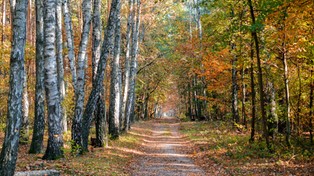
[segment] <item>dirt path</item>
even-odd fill
[[[146,155],[142,155],[135,162],[131,164],[133,166],[131,175],[137,176],[141,175],[176,176],[182,176],[186,175],[191,176],[206,175],[204,171],[200,167],[196,166],[191,158],[191,156],[187,154],[187,150],[189,146],[189,144],[186,138],[179,134],[179,121],[174,118],[165,118],[152,121],[152,135],[146,137],[142,144]]]

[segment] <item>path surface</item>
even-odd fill
[[[146,155],[143,155],[134,162],[132,167],[134,167],[131,175],[136,176],[149,176],[153,175],[158,176],[199,176],[206,175],[204,171],[199,167],[198,167],[187,153],[187,148],[190,146],[187,139],[180,135],[179,130],[179,121],[174,118],[165,118],[152,121],[152,135],[147,135],[142,144]]]

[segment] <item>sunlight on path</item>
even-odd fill
[[[141,156],[137,161],[132,164],[133,171],[130,175],[139,176],[155,175],[158,176],[182,176],[186,175],[191,176],[198,176],[205,175],[205,172],[199,167],[195,165],[193,160],[190,157],[185,151],[189,146],[187,140],[182,136],[178,132],[179,128],[179,124],[177,119],[168,117],[152,121],[154,122],[151,136],[146,136],[142,144],[144,148],[146,154]]]

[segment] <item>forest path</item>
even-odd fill
[[[162,176],[197,176],[206,175],[204,171],[199,166],[195,165],[193,160],[191,159],[191,155],[187,154],[187,150],[191,145],[187,139],[179,133],[180,124],[178,119],[170,117],[166,118],[156,119],[149,122],[151,127],[151,135],[147,135],[143,140],[142,146],[144,150],[145,154],[136,159],[131,165],[132,167],[132,171],[131,175],[138,176],[145,175],[145,176],[149,175]]]

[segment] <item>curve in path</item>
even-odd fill
[[[188,147],[190,146],[188,140],[182,136],[179,132],[179,121],[175,118],[163,118],[161,119],[157,119],[152,121],[152,136],[148,138],[144,139],[143,146],[146,154],[138,158],[136,162],[132,164],[133,168],[131,175],[138,176],[156,175],[157,176],[199,176],[206,175],[204,171],[201,168],[194,164],[194,162],[191,158],[186,152]]]

